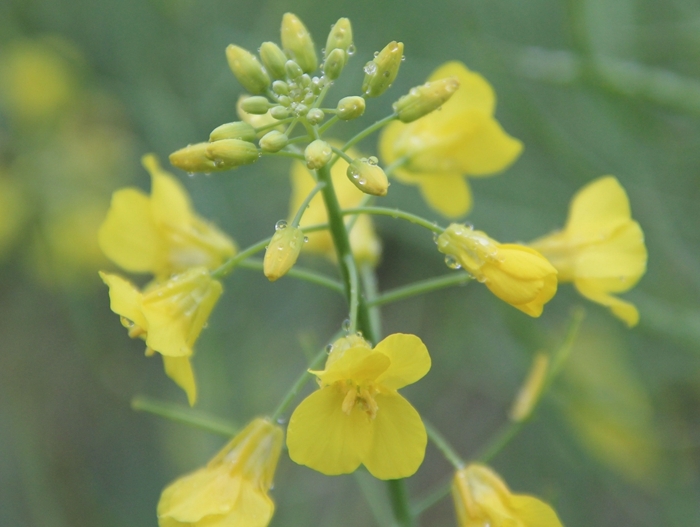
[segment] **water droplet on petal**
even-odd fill
[[[449,268],[454,269],[460,269],[461,265],[455,257],[451,255],[446,255],[445,258],[445,263]]]

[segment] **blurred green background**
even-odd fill
[[[163,375],[160,361],[143,357],[143,343],[129,340],[110,307],[96,270],[115,268],[100,255],[94,236],[114,190],[126,185],[150,186],[138,158],[151,151],[162,158],[186,144],[204,140],[215,126],[235,119],[235,101],[242,91],[226,65],[223,48],[231,42],[255,51],[263,40],[277,40],[282,13],[292,11],[306,23],[320,48],[332,23],[343,15],[352,19],[357,51],[331,98],[358,91],[363,63],[390,40],[404,41],[406,60],[389,94],[369,104],[364,124],[385,116],[395,100],[446,60],[459,59],[493,83],[499,98],[497,117],[507,131],[525,143],[524,156],[502,176],[474,181],[475,207],[468,220],[501,241],[530,240],[562,225],[572,194],[590,179],[614,173],[629,193],[633,214],[645,232],[649,254],[648,274],[626,297],[640,307],[641,323],[631,331],[599,306],[585,302],[566,284],[536,321],[499,301],[477,283],[385,307],[384,332],[415,332],[426,342],[434,361],[429,376],[404,391],[417,409],[437,426],[467,459],[497,433],[535,352],[561,343],[572,306],[584,304],[588,313],[569,363],[534,420],[492,464],[515,491],[535,494],[553,503],[566,526],[684,526],[700,524],[700,153],[700,7],[695,0],[458,0],[435,2],[208,0],[4,0],[0,5],[0,526],[153,526],[159,492],[170,480],[205,463],[225,439],[129,409],[135,394],[186,405],[184,394]],[[304,348],[324,345],[346,315],[344,302],[332,292],[288,278],[271,285],[257,272],[241,269],[225,280],[225,293],[199,343],[195,364],[201,389],[198,410],[239,423],[272,410],[306,363]],[[235,172],[189,178],[179,171],[200,213],[218,224],[243,247],[269,235],[275,222],[288,215],[289,163],[267,159]],[[326,478],[282,457],[273,494],[278,509],[271,525],[369,526],[375,522],[355,476]],[[382,290],[447,271],[429,235],[420,228],[383,217],[376,221],[385,248],[378,274]],[[424,465],[407,485],[417,500],[450,478],[450,467],[430,445]],[[423,204],[414,188],[394,184],[382,204],[400,207],[446,223]],[[422,525],[456,525],[448,498],[421,517]],[[381,518],[384,488],[361,475],[365,492],[377,502]],[[306,256],[301,264],[334,273],[328,264]],[[335,127],[344,139],[360,129],[360,122]],[[367,154],[377,153],[374,137],[360,145]]]

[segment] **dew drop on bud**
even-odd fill
[[[345,319],[342,324],[342,328],[346,333],[349,332],[351,324],[350,320],[349,319]]]
[[[303,243],[308,243],[309,239],[308,236],[304,236],[303,241],[305,242]]]
[[[376,166],[378,163],[378,158],[374,156],[370,156],[368,159],[367,157],[367,161],[369,165]]]
[[[459,269],[462,267],[461,266],[455,257],[451,255],[447,255],[446,257],[445,255],[445,263],[449,268],[454,269]]]
[[[287,221],[285,220],[279,220],[275,225],[275,231],[287,228]]]
[[[328,344],[325,349],[326,349],[326,352],[330,354],[331,353],[333,349],[333,345],[332,344]]]

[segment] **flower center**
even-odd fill
[[[339,381],[341,390],[345,391],[345,397],[342,404],[342,411],[348,415],[352,412],[353,408],[357,405],[368,414],[371,419],[375,418],[379,407],[374,397],[380,391],[371,384],[365,385],[358,385],[350,381]]]

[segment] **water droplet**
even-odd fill
[[[288,225],[286,220],[280,220],[276,222],[275,226],[275,230],[279,230],[287,228],[287,224]]]
[[[328,344],[325,349],[326,349],[326,352],[330,354],[331,353],[333,349],[333,345],[332,344]]]
[[[192,177],[196,176],[195,175],[195,173],[193,172],[187,172],[187,176]]]
[[[477,281],[481,283],[486,283],[488,280],[486,276],[485,275],[481,275],[476,277]]]
[[[308,236],[304,236],[303,241],[305,242],[303,243],[308,243],[309,239],[309,237]]]
[[[356,331],[355,335],[360,338],[363,338],[363,333],[360,331]]]
[[[349,332],[351,324],[350,320],[349,319],[345,319],[342,324],[342,328],[346,333]]]
[[[286,418],[280,417],[275,421],[279,424],[282,425],[286,423]],[[272,488],[272,487],[273,486],[269,487]]]
[[[454,256],[450,255],[446,255],[445,258],[445,263],[449,268],[454,269],[460,269],[461,265]]]
[[[438,244],[438,238],[439,236],[437,232],[433,232],[432,238],[433,238],[434,243]]]
[[[402,55],[401,60],[401,62],[404,62],[406,59],[405,55]]]
[[[378,163],[378,158],[374,156],[369,156],[371,157],[367,158],[367,162],[369,165],[376,166]]]
[[[375,50],[374,55],[375,58],[378,57],[379,53],[380,52],[376,51]]]
[[[363,186],[366,185],[367,182],[366,179],[362,178],[361,177],[358,181],[359,184]]]
[[[280,246],[277,247],[278,251],[283,251],[284,247],[280,245]]]
[[[348,48],[347,49],[347,54],[350,56],[354,55],[356,51],[356,48],[354,44],[350,44]]]
[[[364,66],[364,72],[368,75],[373,75],[375,74],[377,70],[377,64],[371,61]]]

